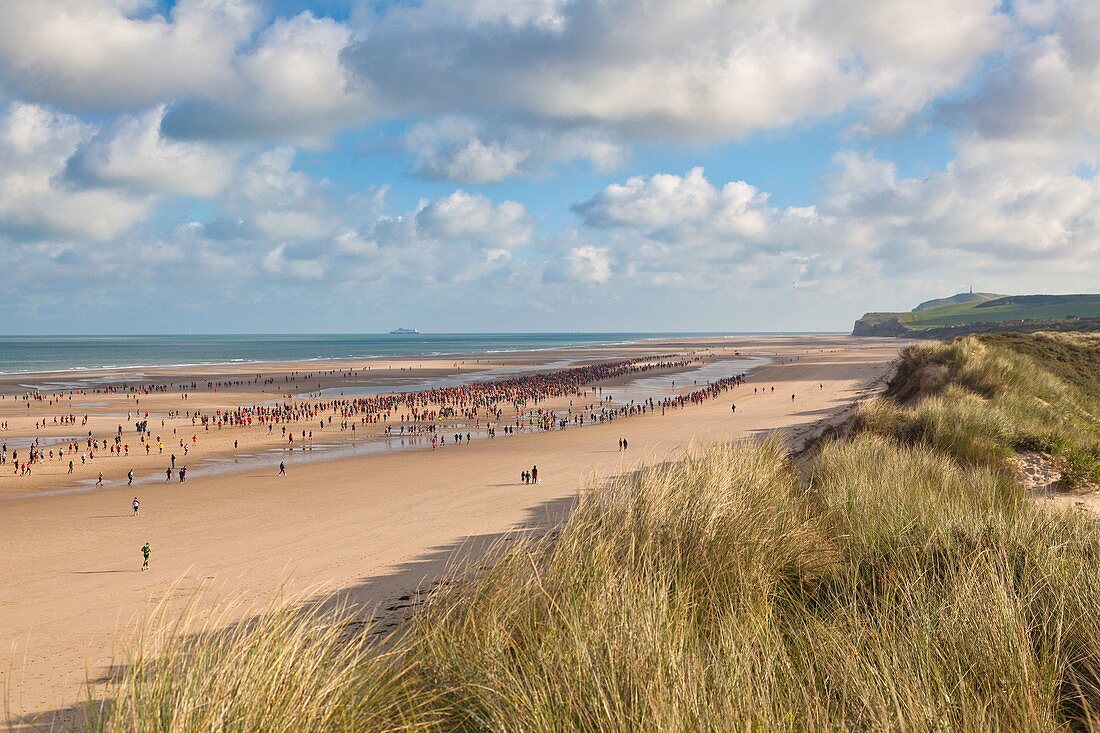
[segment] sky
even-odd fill
[[[1100,0],[423,0],[412,2],[325,0],[3,0],[0,4],[0,334],[379,332],[402,326],[437,332],[846,330],[864,310],[908,310],[921,301],[958,292],[1053,293],[1100,292]]]

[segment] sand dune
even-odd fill
[[[206,585],[214,599],[236,594],[260,598],[282,586],[289,590],[319,585],[341,590],[350,600],[399,618],[412,590],[430,583],[459,548],[475,548],[504,533],[550,524],[568,508],[570,498],[590,481],[673,455],[690,442],[757,436],[782,428],[797,442],[817,422],[844,409],[882,379],[897,351],[897,343],[830,337],[804,338],[675,345],[677,349],[712,347],[712,359],[733,352],[778,354],[772,364],[753,373],[748,385],[701,405],[581,428],[476,441],[437,450],[403,450],[291,465],[287,477],[277,476],[278,457],[237,470],[205,476],[199,459],[185,485],[153,483],[135,488],[111,486],[93,491],[0,500],[0,534],[6,541],[0,564],[0,649],[11,652],[0,673],[9,692],[11,713],[23,722],[58,712],[66,720],[86,678],[102,678],[132,623],[173,588],[181,601]],[[243,403],[258,398],[252,388],[193,396],[193,404]],[[518,481],[521,469],[539,465],[541,483],[530,487]],[[226,433],[202,460],[226,453],[233,439]],[[152,545],[151,569],[143,574],[139,549],[146,540]],[[133,517],[128,504],[136,492],[142,498],[141,515]],[[616,441],[629,437],[629,451],[619,452]],[[169,408],[150,398],[151,413]],[[0,489],[3,493],[25,493],[11,489],[12,477]],[[335,378],[318,381],[322,388],[339,383]],[[446,374],[446,363],[430,367]]]

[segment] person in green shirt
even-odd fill
[[[147,542],[142,546],[141,550],[143,557],[143,564],[141,570],[143,571],[149,568],[149,558],[151,550],[150,546],[148,542]]]

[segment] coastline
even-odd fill
[[[210,369],[233,366],[267,366],[295,363],[307,364],[328,362],[341,363],[381,359],[474,357],[490,355],[620,346],[653,342],[684,340],[699,341],[707,339],[727,340],[784,337],[843,336],[845,332],[797,332],[793,332],[659,333],[650,334],[608,333],[575,334],[579,336],[608,336],[609,339],[542,346],[526,346],[521,344],[511,348],[411,352],[404,354],[376,354],[329,356],[314,355],[291,358],[254,359],[237,358],[188,362],[155,362],[128,364],[91,364],[50,369],[11,370],[0,367],[0,379],[73,374],[107,374],[140,370],[189,369]],[[494,338],[517,338],[570,336],[574,333],[537,332],[533,333],[478,333],[416,334],[417,337],[459,339],[467,337]],[[42,336],[16,336],[0,337],[0,348],[6,340],[56,338],[60,339],[87,340],[122,338],[117,336],[97,335],[85,336],[61,335],[56,337]],[[317,334],[318,338],[348,336],[382,338],[394,336],[393,343],[402,343],[405,335],[381,334]],[[315,334],[241,334],[245,338],[285,338]],[[124,338],[136,339],[153,338],[196,338],[179,334],[148,334]],[[234,334],[211,334],[202,336],[213,338],[232,338]]]
[[[402,451],[336,458],[296,466],[281,480],[270,466],[252,466],[232,474],[202,475],[199,471],[183,488],[175,484],[142,486],[142,516],[130,518],[126,506],[134,491],[124,486],[6,503],[0,526],[12,545],[0,566],[4,596],[16,599],[11,605],[0,605],[1,643],[14,652],[3,682],[12,688],[12,712],[23,719],[56,710],[62,721],[75,713],[71,705],[79,697],[86,668],[95,680],[150,601],[171,592],[184,599],[206,587],[223,594],[263,597],[277,590],[323,586],[342,589],[342,597],[365,609],[396,607],[398,598],[437,576],[459,549],[480,546],[489,538],[554,523],[577,492],[597,477],[613,475],[678,454],[692,442],[762,436],[776,430],[800,431],[845,408],[889,368],[898,344],[838,337],[735,340],[724,347],[745,354],[767,351],[777,359],[755,371],[740,392],[662,415],[653,414],[575,429],[500,437],[436,451]],[[138,574],[131,556],[142,541],[154,543],[154,574]],[[519,469],[534,462],[546,473],[538,486],[522,486],[517,480]],[[447,364],[425,359],[426,371],[447,372]],[[779,385],[779,392],[753,395],[752,386]],[[615,440],[630,436],[630,452],[616,452]],[[681,347],[716,350],[713,345],[694,341]],[[605,360],[608,346],[585,357]],[[626,350],[653,351],[649,342]],[[210,391],[201,400],[226,394]]]

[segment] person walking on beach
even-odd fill
[[[149,568],[149,558],[151,551],[150,545],[147,541],[142,547],[141,550],[143,557],[143,563],[140,569],[143,571]]]
[[[133,469],[129,469],[127,474],[128,482],[128,486],[132,485],[133,481],[134,475]]]
[[[101,471],[98,475],[98,477],[97,481],[95,485],[100,488],[103,484],[103,475]]]
[[[285,462],[280,462],[279,467],[279,475],[281,476],[285,476],[286,474]]]
[[[628,441],[625,437],[622,440],[622,448],[625,452],[628,448]]]
[[[134,517],[138,515],[140,504],[138,497],[135,496],[132,502],[133,513]]]
[[[530,473],[531,478],[531,482],[537,484],[538,482],[538,471],[537,466],[533,465],[532,469]]]
[[[179,469],[179,483],[181,484],[185,482],[186,466]]]
[[[172,470],[170,467],[166,469],[166,483],[170,483],[172,476]]]
[[[70,459],[68,466],[68,474],[72,474],[74,470],[74,461]]]

